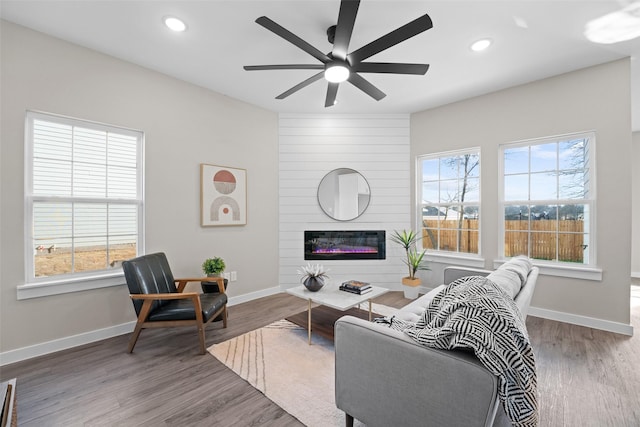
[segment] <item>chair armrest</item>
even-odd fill
[[[194,292],[187,292],[185,293],[168,293],[146,294],[130,294],[131,299],[152,300],[162,300],[185,299],[191,299],[195,297],[199,298],[199,294]]]
[[[335,327],[335,398],[337,407],[366,424],[379,425],[440,425],[491,426],[498,406],[497,389],[497,377],[487,371],[471,352],[437,350],[419,345],[401,332],[351,316],[344,316],[337,321]]]
[[[220,293],[225,293],[224,279],[220,277],[202,277],[200,278],[186,278],[174,279],[174,281],[177,285],[178,292],[182,292],[186,286],[187,283],[192,282],[202,282],[217,283],[220,291]]]

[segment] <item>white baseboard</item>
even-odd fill
[[[627,324],[599,319],[567,313],[533,307],[530,307],[528,313],[529,315],[546,319],[553,320],[576,325],[607,331],[630,336],[633,336],[633,327],[631,324]]]
[[[136,322],[128,322],[122,324],[83,333],[21,348],[0,353],[0,366],[6,365],[40,356],[105,339],[129,333],[133,331]]]
[[[228,305],[231,306],[242,303],[251,301],[260,298],[264,297],[269,296],[283,292],[283,290],[279,287],[274,287],[242,295],[234,297],[229,298]]]
[[[135,321],[125,323],[72,336],[62,338],[0,353],[0,366],[6,365],[78,346],[83,345],[132,332],[135,326]],[[229,298],[228,306],[231,306],[281,292],[280,287],[275,287],[256,292]]]

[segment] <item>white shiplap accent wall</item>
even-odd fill
[[[296,271],[307,262],[304,258],[304,230],[386,230],[387,242],[387,259],[381,260],[325,261],[321,263],[330,269],[329,274],[333,280],[357,279],[367,281],[373,284],[399,290],[406,268],[402,261],[404,254],[402,248],[388,240],[393,230],[410,228],[410,116],[405,114],[383,115],[323,115],[279,114],[279,268],[280,286],[284,289],[299,285],[299,277]],[[371,189],[371,202],[363,215],[353,221],[335,221],[324,214],[317,202],[317,187],[324,175],[335,168],[351,168],[360,172],[367,180]]]

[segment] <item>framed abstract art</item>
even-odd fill
[[[224,226],[247,225],[247,193],[246,170],[242,169],[206,164],[200,164],[201,176],[201,226]]]

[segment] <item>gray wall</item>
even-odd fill
[[[629,283],[631,240],[631,143],[630,100],[630,61],[626,59],[542,80],[415,114],[411,118],[412,156],[475,146],[481,146],[482,181],[481,186],[482,196],[482,252],[487,267],[493,267],[493,260],[498,259],[498,210],[498,145],[519,140],[591,130],[596,131],[597,207],[597,265],[603,269],[603,281],[592,281],[546,276],[540,278],[531,305],[549,312],[564,313],[629,325]]]
[[[201,275],[200,265],[205,258],[216,255],[225,258],[228,270],[238,271],[238,280],[229,286],[230,297],[258,293],[278,285],[278,171],[278,123],[276,114],[84,48],[2,21],[1,46],[2,127],[1,168],[1,198],[0,353],[108,327],[135,320],[126,287],[122,286],[25,300],[16,300],[16,286],[24,283],[24,221],[23,196],[24,174],[24,121],[27,108],[143,130],[146,137],[146,251],[166,251],[176,277]],[[199,204],[200,196],[199,163],[207,163],[247,169],[248,184],[248,226],[200,228]]]

